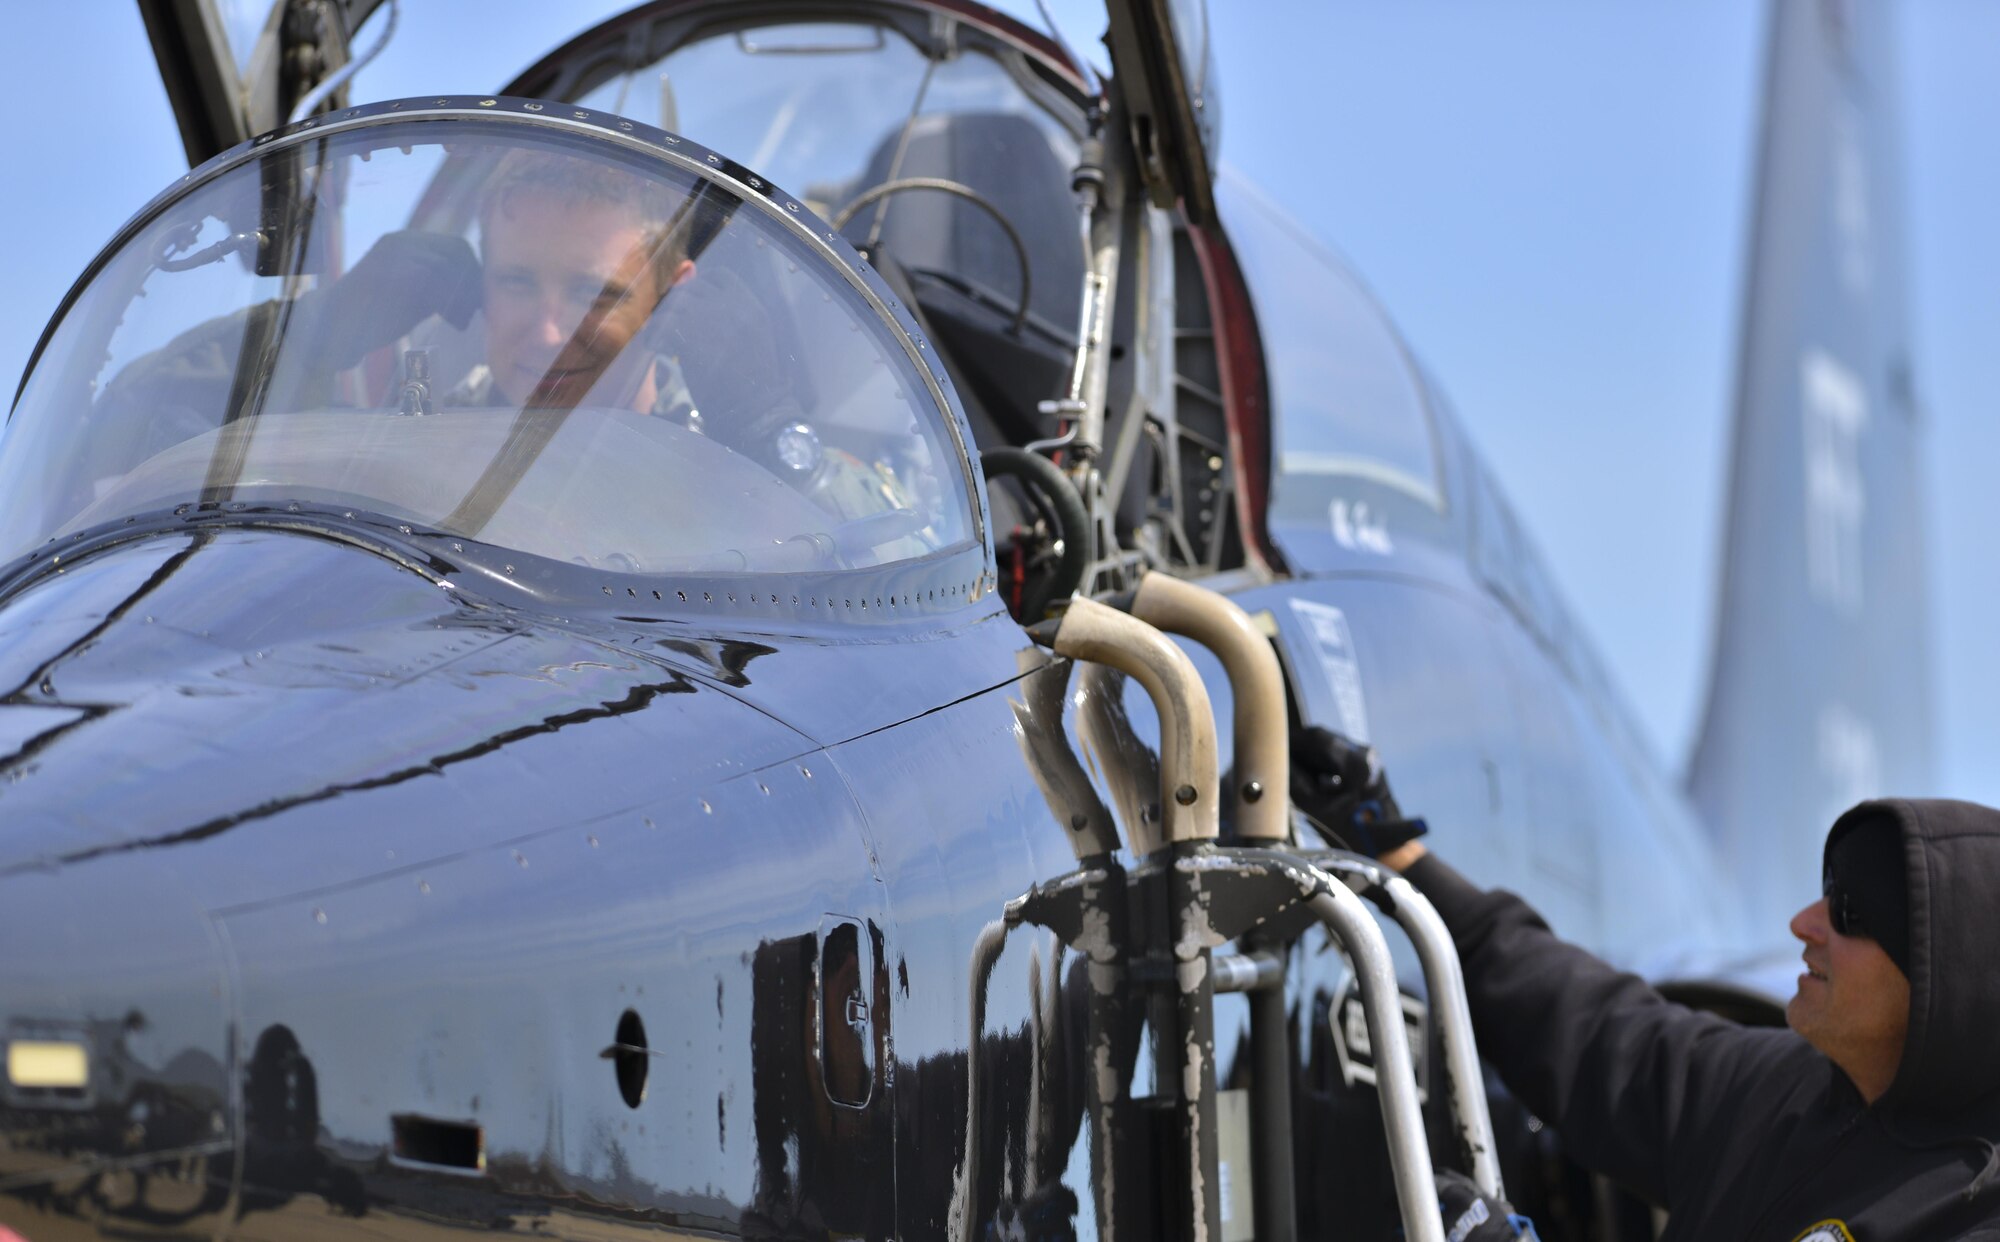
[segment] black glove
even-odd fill
[[[351,269],[315,297],[314,314],[327,359],[335,371],[351,367],[373,350],[392,343],[435,313],[462,330],[483,304],[483,271],[467,240],[457,234],[404,230],[385,234]]]
[[[1540,1242],[1532,1221],[1515,1213],[1505,1201],[1484,1194],[1470,1178],[1451,1170],[1440,1170],[1435,1177],[1447,1242],[1515,1242],[1522,1239]]]
[[[1331,845],[1375,858],[1428,832],[1423,819],[1404,819],[1388,786],[1387,778],[1375,749],[1316,726],[1292,734],[1290,787],[1293,804],[1308,817]]]

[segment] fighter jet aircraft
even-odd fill
[[[487,1228],[569,1237],[1371,1237],[1425,1229],[1407,1194],[1414,1161],[1482,1168],[1555,1236],[1648,1236],[1645,1214],[1600,1211],[1538,1124],[1496,1101],[1497,1129],[1455,1127],[1466,1083],[1421,945],[1395,942],[1407,1016],[1381,1020],[1360,931],[1312,925],[1303,894],[1343,861],[1285,807],[1270,717],[1376,745],[1401,801],[1470,874],[1528,891],[1562,929],[1697,1003],[1768,1018],[1760,966],[1776,923],[1745,870],[1804,868],[1829,799],[1917,779],[1924,683],[1884,660],[1919,568],[1900,518],[1915,483],[1897,272],[1880,18],[1794,4],[1775,9],[1759,234],[1746,331],[1724,638],[1693,805],[1653,767],[1448,403],[1357,280],[1252,188],[1217,174],[1218,86],[1199,4],[1109,3],[1109,79],[1051,35],[965,0],[657,1],[584,33],[493,95],[351,101],[342,66],[375,0],[278,6],[247,54],[209,0],[143,7],[194,169],[132,217],[55,311],[0,439],[0,814],[1,1237],[425,1238]],[[1120,608],[1173,630],[1172,583],[1193,583],[1283,661],[1279,691],[1259,696],[1207,639],[1168,644],[1197,676],[1161,691],[1168,654],[1134,673],[1078,628]],[[1403,1077],[1424,1096],[1429,1142],[1396,1140]]]

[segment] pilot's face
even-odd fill
[[[664,293],[650,261],[647,235],[633,209],[618,203],[569,198],[552,192],[530,191],[512,195],[485,215],[483,237],[487,359],[498,394],[510,404],[570,408],[586,402],[640,408],[650,369],[642,350],[627,349]]]
[[[1900,1062],[1908,1024],[1910,992],[1907,978],[1877,942],[1864,936],[1842,934],[1832,927],[1826,898],[1822,898],[1795,915],[1789,927],[1804,944],[1803,958],[1807,971],[1799,976],[1797,991],[1785,1010],[1789,1026],[1843,1068],[1864,1088],[1863,1073],[1875,1076],[1885,1088]]]

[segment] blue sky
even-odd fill
[[[1257,179],[1355,264],[1441,379],[1666,761],[1678,767],[1699,720],[1715,599],[1736,336],[1748,227],[1764,33],[1763,6],[1734,0],[1615,6],[1560,0],[1478,5],[1407,2],[1214,4],[1224,78],[1225,158]],[[1988,481],[2000,444],[1989,373],[2000,339],[1999,90],[1990,59],[2000,40],[2000,6],[1951,0],[1898,5],[1912,329],[1927,435],[1941,792],[2000,803],[1999,669],[1989,621],[2000,598],[2000,561],[1987,545],[2000,526],[2000,502]]]
[[[1225,118],[1224,157],[1351,260],[1441,379],[1668,765],[1680,764],[1700,707],[1719,549],[1727,428],[1763,30],[1761,6],[1732,0],[1614,5],[1561,0],[1475,5],[1435,0],[1212,0]],[[2000,346],[2000,78],[1990,66],[2000,39],[2000,7],[1971,0],[1927,0],[1898,6],[1916,375],[1927,413],[1940,747],[1938,791],[2000,804],[2000,655],[1988,633],[2000,599],[2000,561],[1986,545],[2000,528],[2000,490],[1988,484],[2000,443],[1987,372]],[[131,0],[16,6],[0,154],[9,173],[0,207],[0,372],[11,386],[61,294],[121,221],[184,168],[178,136]],[[544,0],[406,0],[402,28],[355,97],[490,90],[612,5]]]

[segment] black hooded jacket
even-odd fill
[[[1646,984],[1557,939],[1531,908],[1510,893],[1480,891],[1432,855],[1411,866],[1407,877],[1435,903],[1460,946],[1480,1049],[1524,1103],[1555,1126],[1576,1158],[1670,1212],[1665,1238],[1727,1242],[2000,1240],[2000,862],[2000,811],[1945,800],[1889,800],[1859,804],[1834,829],[1874,820],[1894,823],[1902,832],[1910,913],[1911,1011],[1904,1053],[1891,1087],[1872,1107],[1833,1063],[1789,1030],[1749,1029],[1671,1003]]]

